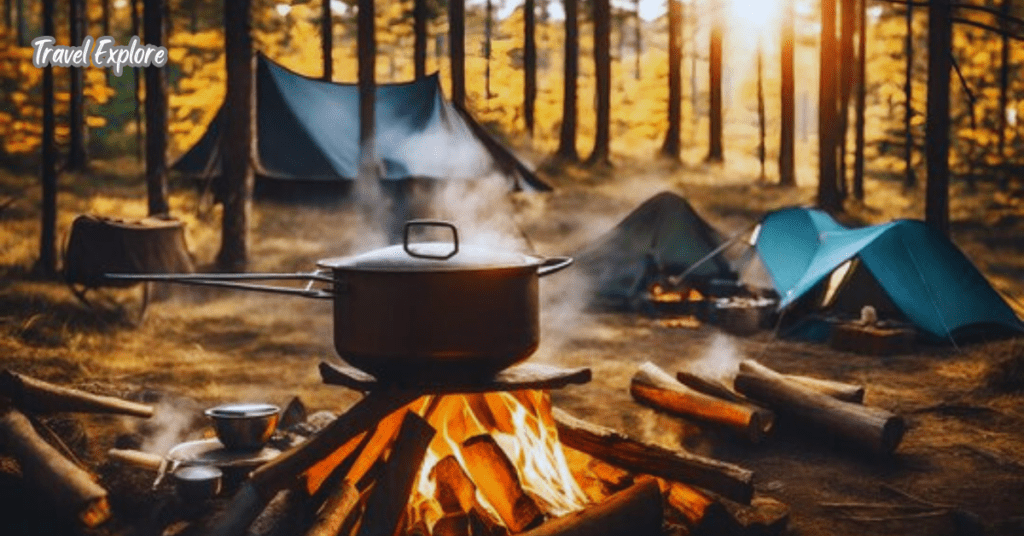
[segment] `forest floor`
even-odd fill
[[[770,332],[737,338],[705,325],[697,329],[667,327],[655,319],[629,313],[587,312],[582,306],[583,292],[568,274],[544,282],[540,361],[592,367],[594,381],[552,393],[555,406],[644,439],[717,457],[754,470],[757,490],[791,507],[791,535],[929,534],[1024,533],[1024,341],[1001,341],[953,347],[923,347],[910,356],[876,357],[836,351],[822,345],[776,340]],[[321,359],[336,359],[331,336],[333,321],[328,305],[294,297],[178,288],[163,291],[140,324],[134,320],[137,291],[111,293],[124,307],[89,309],[76,300],[65,285],[31,275],[38,248],[38,190],[35,177],[0,171],[0,324],[0,366],[51,381],[135,398],[161,394],[153,423],[124,418],[53,419],[58,431],[79,428],[72,446],[102,475],[108,475],[105,451],[126,437],[142,438],[142,449],[159,452],[202,431],[199,409],[225,400],[258,399],[283,405],[298,395],[310,409],[345,410],[359,395],[320,383],[316,365]],[[910,427],[895,456],[879,460],[831,443],[795,426],[783,426],[762,445],[752,446],[635,404],[628,393],[629,380],[639,363],[650,360],[671,372],[694,360],[725,366],[747,356],[780,370],[866,384],[866,403],[904,414]],[[685,196],[704,217],[727,234],[745,228],[770,209],[813,202],[813,184],[787,190],[757,182],[748,166],[684,167],[635,160],[601,173],[572,168],[549,176],[558,189],[551,194],[516,194],[508,205],[456,196],[473,210],[511,217],[539,254],[571,253],[606,231],[644,199],[664,189]],[[259,200],[254,204],[250,271],[310,270],[317,259],[354,252],[367,246],[353,207],[327,203],[301,204]],[[957,183],[952,193],[953,239],[1002,292],[1017,301],[1024,293],[1024,201],[984,183],[970,190]],[[89,175],[61,176],[58,232],[66,235],[74,215],[87,212],[130,218],[144,216],[146,196],[134,162],[97,162]],[[870,223],[922,214],[922,191],[903,192],[897,179],[870,178],[866,204],[848,206],[848,223]],[[201,269],[210,267],[218,242],[217,209],[204,209],[193,189],[178,186],[172,190],[172,212],[188,223],[188,243]],[[45,506],[24,499],[11,477],[0,470],[0,510],[9,534],[59,533]],[[144,494],[124,493],[126,483],[103,481],[115,493],[114,520],[97,534],[132,534],[132,521],[156,503]],[[880,503],[903,506],[911,500],[892,491],[897,488],[950,509],[933,517],[911,517],[899,507],[855,510],[830,507],[826,503]]]

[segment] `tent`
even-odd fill
[[[259,55],[256,72],[257,174],[261,181],[316,182],[349,182],[357,177],[359,166],[359,98],[357,86],[306,78]],[[383,181],[392,183],[409,179],[472,180],[496,172],[508,177],[513,189],[551,190],[545,184],[463,110],[444,100],[438,78],[436,74],[408,83],[378,85],[376,89],[376,154],[380,162],[379,176]],[[219,142],[224,110],[223,104],[202,138],[173,165],[174,169],[189,175],[207,177],[219,175]]]
[[[658,278],[682,275],[687,269],[694,267],[686,278],[700,288],[714,279],[736,280],[736,275],[727,259],[717,249],[726,242],[724,236],[702,219],[685,199],[671,192],[662,192],[647,200],[629,214],[615,227],[575,256],[577,269],[587,276],[599,301],[620,305],[627,303]]]
[[[780,309],[788,307],[833,315],[858,314],[862,305],[874,305],[881,316],[904,321],[915,326],[921,335],[934,340],[954,340],[960,336],[994,335],[1021,332],[1024,326],[1010,307],[964,254],[948,239],[920,221],[902,220],[856,229],[847,229],[822,211],[791,207],[765,216],[756,234],[755,247],[780,296]],[[810,315],[795,327],[797,333],[820,339],[824,332],[820,321],[813,321]]]

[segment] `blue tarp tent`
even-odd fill
[[[1004,334],[1024,331],[1024,325],[1009,306],[979,271],[952,242],[920,221],[902,220],[856,229],[847,229],[822,211],[793,207],[772,213],[763,219],[756,240],[755,247],[780,296],[780,308],[785,308],[809,297],[826,284],[836,284],[832,292],[862,297],[866,305],[873,296],[886,301],[924,335],[934,339],[953,339],[962,335]],[[838,281],[834,274],[850,261],[856,262],[858,270],[865,270],[871,277],[850,277],[848,273]],[[875,285],[874,292],[864,288],[842,288],[854,285]]]
[[[359,93],[356,84],[335,83],[301,76],[259,55],[257,64],[256,81],[257,175],[259,179],[286,182],[345,183],[357,178],[359,166]],[[549,186],[539,179],[465,112],[444,99],[437,73],[412,82],[393,84],[379,84],[376,88],[375,115],[375,150],[380,163],[380,179],[393,183],[410,179],[447,180],[473,180],[494,173],[507,176],[513,189],[550,190]],[[173,169],[192,176],[215,177],[220,173],[219,141],[224,110],[223,105],[201,139],[174,164]]]

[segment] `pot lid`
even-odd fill
[[[538,266],[544,261],[537,257],[516,252],[488,248],[477,246],[461,246],[456,226],[448,222],[433,220],[412,220],[405,224],[402,244],[387,247],[352,256],[331,258],[319,261],[318,265],[323,268],[368,271],[409,272],[457,271]],[[451,233],[451,240],[446,242],[437,241],[411,243],[409,239],[411,229],[428,227],[443,228]]]
[[[438,242],[424,242],[422,243],[395,245],[352,256],[329,258],[318,261],[318,266],[331,269],[347,269],[364,271],[413,272],[449,271],[460,271],[537,266],[541,264],[542,259],[521,253],[497,250],[481,247],[460,245],[455,251],[452,243]]]

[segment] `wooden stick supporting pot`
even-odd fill
[[[0,395],[9,398],[15,406],[25,411],[36,413],[68,412],[77,413],[101,413],[116,414],[147,418],[152,417],[154,410],[152,406],[133,402],[113,397],[97,395],[74,389],[60,386],[3,369],[0,373]]]
[[[559,437],[563,444],[614,465],[633,471],[645,473],[675,481],[684,482],[719,494],[737,502],[748,503],[753,496],[753,472],[738,466],[701,456],[677,449],[669,449],[633,439],[614,430],[579,419],[555,407],[553,411]]]
[[[782,413],[786,413],[878,454],[890,454],[898,447],[905,430],[905,423],[901,417],[883,409],[840,401],[792,382],[780,374],[751,360],[742,361],[735,383],[738,390],[753,399],[757,400]]]
[[[775,420],[772,412],[752,405],[733,402],[704,394],[679,383],[667,373],[652,363],[647,362],[641,365],[631,381],[630,392],[637,401],[676,414],[724,426],[738,433],[753,443],[760,443],[770,431]]]
[[[108,519],[110,514],[106,490],[94,481],[91,475],[65,458],[39,436],[26,416],[16,409],[6,409],[0,417],[0,441],[5,445],[18,461],[25,481],[37,487],[51,501],[58,512],[70,515],[87,527],[95,527]]]

